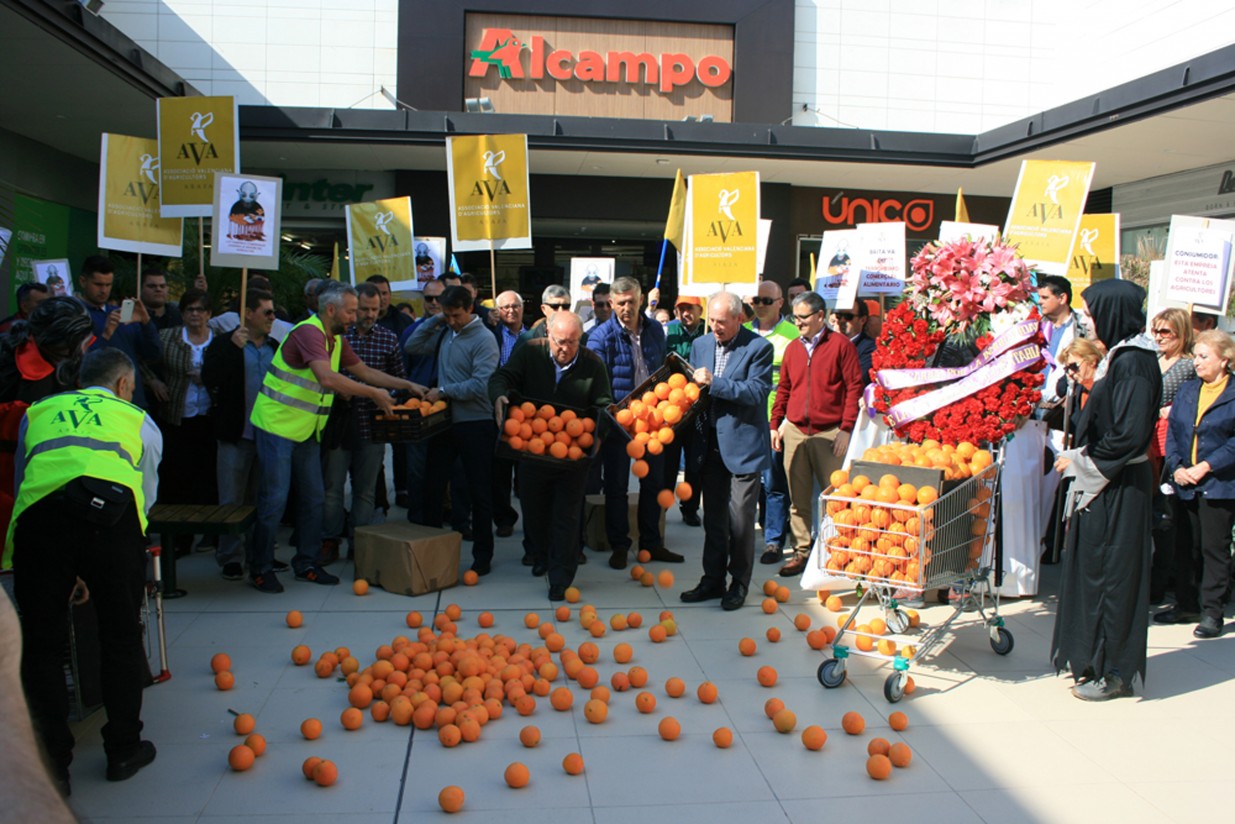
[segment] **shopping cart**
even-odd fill
[[[993,651],[1006,656],[1015,644],[999,613],[998,580],[1002,566],[993,532],[1004,452],[995,449],[992,463],[970,477],[955,483],[930,504],[878,503],[836,495],[832,489],[825,490],[819,500],[819,528],[813,557],[828,575],[856,581],[859,599],[832,641],[832,656],[820,664],[817,678],[825,688],[838,688],[846,679],[847,659],[853,654],[890,661],[894,670],[884,683],[885,698],[893,704],[904,696],[910,665],[929,656],[955,622],[964,614],[975,612],[988,633]],[[918,622],[904,607],[904,600],[935,589],[947,589],[955,611],[943,623],[910,639],[903,635]],[[858,620],[860,612],[867,603],[876,603],[893,638]],[[890,473],[899,467],[886,466]]]

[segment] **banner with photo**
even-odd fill
[[[1074,301],[1094,282],[1118,276],[1120,256],[1120,217],[1118,213],[1103,214],[1082,214],[1080,227],[1068,272],[1066,276],[1071,285]]]
[[[1066,275],[1095,168],[1094,162],[1026,160],[1022,164],[1006,222],[1004,234],[1009,242],[1016,244],[1022,257],[1041,274]]]
[[[161,217],[159,207],[159,173],[160,161],[157,141],[151,139],[103,133],[101,142],[97,245],[103,249],[180,258],[182,254],[182,220]]]
[[[526,134],[503,134],[446,138],[447,165],[453,253],[491,249],[531,249],[530,190]]]
[[[376,273],[389,279],[392,291],[418,288],[417,281],[411,198],[400,197],[347,205],[345,211],[348,241],[350,278],[353,285],[363,282]]]
[[[688,252],[690,279],[693,284],[757,284],[759,276],[758,225],[760,214],[760,180],[758,171],[737,173],[693,175],[689,177],[687,204],[689,228],[686,240]]]
[[[194,97],[160,98],[157,102],[158,153],[162,160],[160,204],[162,217],[210,217],[213,200],[215,172],[236,172],[240,171],[238,112],[234,96],[218,96],[214,97]]]
[[[404,288],[416,290],[423,290],[425,284],[436,279],[439,275],[447,271],[448,265],[446,258],[446,237],[419,236],[414,238],[416,282],[409,284]]]
[[[282,178],[216,172],[213,196],[211,266],[277,270],[279,266],[279,250],[282,210]]]
[[[577,305],[581,301],[590,301],[594,287],[601,283],[612,284],[615,276],[616,261],[613,257],[595,258],[570,258],[570,292],[573,304]]]
[[[37,260],[31,262],[35,282],[42,284],[48,287],[51,296],[66,296],[74,294],[70,263],[68,259],[55,259],[53,260]]]

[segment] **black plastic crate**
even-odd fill
[[[449,403],[444,409],[424,417],[418,409],[395,408],[392,416],[386,416],[379,410],[373,411],[371,419],[371,438],[372,442],[389,443],[416,442],[424,440],[446,430],[451,424],[451,407]]]
[[[538,462],[557,467],[586,467],[597,454],[601,441],[600,434],[601,422],[596,408],[583,408],[557,404],[550,401],[512,395],[508,399],[508,403],[500,408],[503,425],[507,417],[507,411],[510,406],[528,402],[535,404],[538,409],[545,404],[552,404],[559,413],[570,409],[580,418],[591,419],[595,425],[592,432],[594,442],[584,453],[583,459],[575,460],[557,458],[547,454],[537,455],[524,450],[515,450],[507,443],[505,434],[499,429],[499,436],[495,452],[497,457],[509,460],[524,460]]]
[[[683,374],[691,384],[695,368],[689,362],[676,353],[670,352],[666,357],[663,365],[654,372],[642,383],[624,398],[607,408],[606,413],[611,420],[613,429],[622,435],[628,442],[634,436],[617,422],[617,413],[628,407],[631,401],[641,399],[644,394],[652,390],[657,384],[667,380],[673,374]],[[700,387],[700,398],[688,407],[682,417],[677,423],[669,425],[677,436],[686,427],[691,426],[700,409],[707,404],[709,387]]]

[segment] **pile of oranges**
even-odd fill
[[[590,418],[582,417],[569,408],[559,413],[551,404],[544,404],[538,407],[529,400],[520,404],[513,404],[509,407],[501,438],[513,450],[539,456],[546,455],[558,459],[576,461],[582,459],[595,443],[595,421]]]
[[[685,418],[689,410],[699,399],[702,390],[698,385],[688,380],[684,374],[674,373],[665,381],[660,382],[637,398],[632,395],[627,404],[615,413],[616,422],[637,442],[645,445],[649,454],[658,455],[674,438],[673,427]]]
[[[829,477],[833,489],[827,497],[826,511],[832,520],[836,532],[827,541],[828,555],[824,565],[827,571],[857,579],[870,579],[922,588],[924,571],[933,556],[928,543],[934,534],[934,505],[940,490],[928,485],[916,487],[889,473],[882,475],[877,483],[865,475],[857,475],[850,479],[848,470],[838,470]],[[993,491],[989,486],[978,484],[967,510],[972,513],[969,549],[969,565],[976,565],[983,549]]]
[[[427,417],[432,414],[445,410],[447,406],[447,400],[441,399],[432,403],[427,401],[410,398],[400,404],[396,404],[393,408],[397,410],[407,410],[419,413],[421,417]],[[391,415],[379,415],[378,420],[400,420],[400,415],[396,413]]]
[[[868,449],[863,454],[863,461],[885,464],[943,469],[945,481],[963,480],[979,474],[993,463],[993,457],[990,452],[966,441],[953,446],[928,439],[919,444],[901,443],[891,443]]]

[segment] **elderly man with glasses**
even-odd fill
[[[791,317],[800,335],[786,346],[770,422],[772,449],[783,452],[790,498],[790,521],[794,555],[778,572],[785,577],[799,575],[805,568],[811,545],[814,485],[825,488],[833,471],[841,468],[858,415],[862,387],[857,349],[847,337],[828,328],[826,321],[826,305],[817,292],[804,292],[793,301]]]

